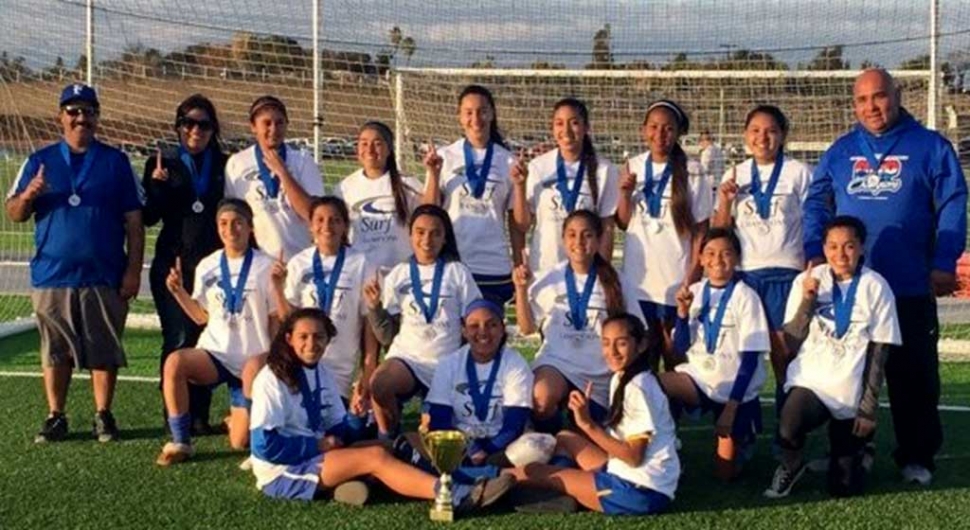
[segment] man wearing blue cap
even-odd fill
[[[30,154],[8,194],[5,205],[7,214],[15,223],[35,219],[35,253],[30,265],[32,300],[38,323],[45,390],[50,412],[35,442],[59,441],[69,433],[65,407],[73,367],[90,370],[96,409],[93,432],[101,443],[116,440],[119,434],[111,409],[118,368],[127,365],[121,342],[129,300],[138,293],[143,256],[144,232],[141,215],[142,193],[126,154],[95,139],[100,107],[94,88],[81,84],[68,85],[61,93],[58,119],[64,133],[61,141]]]

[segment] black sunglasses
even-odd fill
[[[189,130],[196,127],[203,131],[210,131],[214,129],[214,123],[208,120],[198,120],[186,117],[178,119],[177,126],[184,129]]]
[[[72,117],[77,117],[83,114],[88,117],[98,116],[98,111],[96,108],[83,106],[65,106],[63,110],[68,115]]]

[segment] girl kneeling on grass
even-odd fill
[[[218,232],[224,248],[203,259],[196,268],[193,293],[191,297],[183,286],[180,259],[171,270],[165,284],[186,314],[197,324],[206,326],[195,348],[178,350],[167,358],[164,366],[163,391],[172,441],[166,443],[156,461],[157,465],[166,466],[186,460],[194,454],[190,433],[191,418],[188,412],[188,384],[215,386],[228,383],[231,403],[229,425],[230,445],[235,449],[244,449],[249,443],[249,414],[240,379],[246,360],[267,350],[278,323],[269,280],[273,259],[256,248],[253,236],[253,212],[244,201],[237,199],[222,199],[216,213]]]
[[[593,420],[590,413],[589,386],[585,393],[573,390],[569,397],[569,408],[573,411],[580,433],[565,431],[557,435],[557,456],[554,461],[578,465],[580,470],[541,464],[532,464],[509,471],[522,485],[552,489],[571,496],[588,509],[612,515],[646,515],[664,511],[674,497],[681,470],[675,447],[675,428],[666,397],[650,368],[646,330],[639,317],[624,313],[607,318],[602,325],[602,356],[613,374],[610,383],[610,409],[605,429]]]
[[[381,445],[343,448],[342,436],[346,428],[346,413],[335,381],[321,360],[336,331],[330,319],[318,308],[304,308],[290,313],[274,340],[265,366],[254,379],[251,429],[252,445],[252,468],[259,489],[270,498],[312,500],[320,490],[333,490],[335,500],[358,505],[363,504],[368,496],[367,485],[353,479],[370,475],[398,494],[414,498],[433,499],[439,484],[436,477],[396,459]],[[455,484],[454,503],[459,512],[486,506],[498,500],[513,484],[515,480],[504,478],[480,481],[473,485]]]
[[[677,315],[674,332],[674,354],[683,362],[675,367],[675,371],[660,374],[660,382],[673,404],[714,414],[717,440],[716,475],[723,480],[734,478],[740,470],[740,466],[752,453],[756,436],[761,428],[761,411],[758,393],[765,381],[766,374],[761,358],[770,348],[768,327],[762,303],[753,289],[737,278],[735,271],[740,259],[740,244],[736,235],[728,229],[717,228],[708,230],[701,245],[701,262],[707,278],[689,287],[683,286],[677,294]]]
[[[764,495],[769,498],[786,497],[805,470],[802,451],[807,433],[828,422],[830,453],[828,477],[829,490],[834,496],[861,494],[865,475],[864,448],[874,435],[879,392],[883,384],[884,363],[890,347],[902,343],[893,293],[882,276],[861,264],[866,235],[865,226],[855,217],[839,216],[825,228],[823,250],[828,264],[809,268],[796,279],[788,299],[784,329],[790,352],[797,352],[788,365],[784,390],[788,393],[780,414],[779,441],[782,451],[782,461]]]

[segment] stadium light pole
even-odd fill
[[[322,78],[320,68],[320,53],[319,44],[320,36],[319,32],[320,20],[320,4],[321,0],[312,0],[313,4],[312,9],[312,19],[313,59],[312,63],[313,77],[313,154],[315,163],[319,165],[321,161],[321,156],[320,147],[321,139],[322,119],[320,105]]]
[[[933,130],[937,130],[937,110],[939,73],[938,70],[938,34],[939,18],[938,14],[939,0],[930,0],[930,38],[929,63],[930,76],[928,86],[927,115],[927,127]]]
[[[86,84],[93,87],[94,42],[94,0],[87,0],[86,11]]]

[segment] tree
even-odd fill
[[[745,49],[738,49],[729,54],[719,69],[740,70],[784,70],[788,69],[788,65],[781,61],[776,60],[770,53],[753,51]],[[711,65],[716,68],[718,65]]]
[[[394,26],[389,32],[389,41],[393,49],[392,56],[397,52],[401,45],[401,43],[404,37],[402,31],[398,26]]]
[[[486,55],[484,60],[479,60],[472,63],[470,67],[475,68],[486,69],[495,68],[495,60],[494,56],[490,55]]]
[[[810,70],[845,70],[850,69],[850,64],[847,60],[843,60],[843,53],[844,49],[843,45],[836,45],[822,48],[810,62],[805,69]]]
[[[605,23],[603,27],[595,33],[593,38],[592,59],[591,68],[596,69],[611,69],[614,62],[612,51],[612,44],[611,27],[609,23]]]
[[[74,71],[80,76],[84,76],[87,70],[87,64],[88,62],[86,54],[81,53],[74,67]]]
[[[406,64],[410,64],[411,57],[412,57],[416,50],[416,42],[411,36],[407,36],[402,39],[400,43],[400,50],[404,55],[406,59]]]
[[[554,63],[546,61],[538,60],[540,61],[534,61],[530,66],[531,69],[538,70],[563,70],[566,68],[565,64],[559,63]]]

